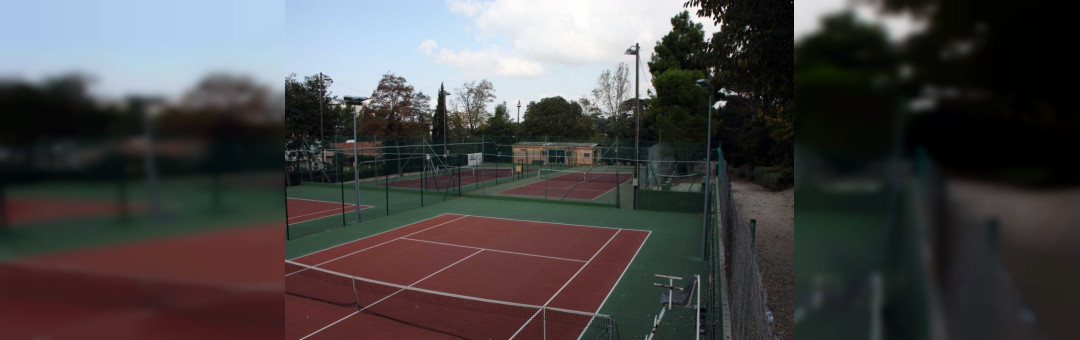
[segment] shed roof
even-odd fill
[[[596,143],[580,143],[558,142],[519,142],[512,145],[516,147],[519,146],[537,146],[560,147],[595,147],[599,145]]]

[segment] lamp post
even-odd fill
[[[359,174],[358,170],[359,166],[358,153],[357,146],[358,142],[357,135],[357,120],[358,112],[354,112],[353,117],[353,127],[354,163],[353,167],[354,175],[354,181],[355,203],[354,211],[356,212],[356,219],[357,223],[361,223],[361,217],[359,191]],[[346,104],[359,105],[363,105],[363,101],[368,99],[365,97],[351,97],[347,96],[343,98]]]
[[[703,219],[702,226],[702,257],[705,258],[705,239],[709,214],[710,181],[711,177],[711,120],[713,104],[713,89],[711,84],[705,79],[700,79],[695,82],[695,85],[704,89],[709,92],[708,107],[707,141],[706,150],[706,162],[705,166],[704,193]]]
[[[333,82],[332,78],[320,72],[319,75],[321,90],[319,101],[320,119],[320,141],[319,143],[320,147],[321,161],[320,168],[325,176],[325,168],[326,164],[325,153],[325,145],[324,147],[325,139],[324,132],[323,109],[325,99],[326,85],[326,81]]]
[[[635,55],[635,99],[634,114],[636,123],[635,134],[635,153],[634,166],[633,189],[633,209],[637,210],[638,206],[639,172],[640,154],[639,139],[640,141],[640,118],[639,81],[640,47],[639,43],[637,43],[626,50],[625,55]]]
[[[521,127],[520,112],[521,104],[520,100],[518,100],[517,105],[517,124],[516,135],[520,137],[520,125]]]

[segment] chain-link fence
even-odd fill
[[[301,146],[286,151],[288,238],[304,236],[445,201],[459,196],[510,200],[541,201],[628,208],[633,205],[635,172],[641,185],[637,197],[642,209],[695,212],[702,211],[704,187],[704,145],[597,138],[535,137],[455,137],[433,142],[421,137],[394,137],[364,136],[355,141],[338,139],[324,141],[301,139],[289,144]],[[634,145],[640,145],[640,152],[635,152]]]
[[[756,222],[752,220],[744,220],[737,207],[732,195],[730,177],[723,170],[725,169],[722,151],[718,150],[719,169],[718,184],[716,189],[719,233],[712,235],[715,249],[720,247],[715,243],[722,242],[725,254],[715,254],[712,259],[714,275],[719,273],[720,259],[727,265],[724,274],[727,286],[727,298],[729,302],[731,334],[733,339],[777,339],[774,327],[772,314],[767,305],[768,297],[762,281],[756,254],[755,239]],[[712,315],[714,331],[712,338],[722,338],[716,332],[719,315]],[[719,300],[715,296],[721,294],[715,285],[712,290],[714,309]]]

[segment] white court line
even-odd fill
[[[340,244],[329,248],[317,250],[312,252],[289,259],[287,259],[291,261],[317,253],[349,244],[385,233],[412,225],[430,220],[447,215],[451,215],[468,216],[466,215],[445,213],[439,215],[411,223],[410,224],[388,230],[358,239]]]
[[[485,250],[493,252],[497,252],[528,256],[538,257],[545,258],[568,261],[579,262],[587,262],[584,260],[580,260],[558,257],[524,253],[509,251],[478,247],[455,244],[440,242],[403,237],[402,239],[405,240],[430,243],[451,246],[475,249]]]
[[[624,276],[629,267],[634,261],[642,248],[647,241],[648,237],[651,236],[651,231],[649,231],[645,239],[640,243],[638,248],[634,255],[624,268],[623,272],[620,275],[616,282],[612,285],[604,299],[601,304],[597,308],[594,314],[598,314],[612,293],[616,288],[618,284]],[[576,339],[581,339],[582,337],[588,329],[588,325],[596,318],[592,317],[580,334]]]
[[[316,202],[327,203],[338,205],[342,203],[343,202],[337,201],[327,201],[323,200],[307,199],[301,198],[287,197],[288,199],[293,200],[299,200]],[[354,205],[351,203],[344,203],[348,205]]]
[[[352,316],[365,310],[370,307],[383,301],[405,290],[404,288],[403,288],[391,294],[346,316],[303,337],[299,340],[303,340],[332,326]],[[407,287],[411,287],[463,261],[482,252],[484,250],[478,250],[478,251],[447,266],[407,286]]]
[[[616,231],[602,247],[584,264],[582,266],[571,278],[566,281],[562,287],[544,303],[542,307],[546,307],[562,291],[583,269],[587,267],[590,262],[615,238],[622,229],[617,229]],[[510,338],[511,340],[518,335],[543,309],[540,309],[530,317]]]
[[[318,267],[330,262],[336,261],[344,257],[347,257],[365,250],[389,243],[399,240],[403,239],[406,237],[430,230],[433,228],[440,226],[445,225],[450,222],[456,221],[469,216],[462,216],[457,218],[446,221],[434,226],[409,234],[403,236],[395,237],[395,239],[358,250],[354,251],[351,253],[334,258],[323,262],[318,264],[312,264],[311,268],[312,267]],[[307,269],[302,269],[285,275],[286,276],[298,273]]]

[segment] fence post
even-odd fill
[[[346,225],[346,218],[344,190],[344,182],[342,178],[342,169],[339,162],[339,153],[335,152],[334,157],[335,164],[337,169],[337,179],[339,183],[341,201],[342,211],[342,226],[345,227]],[[345,154],[340,154],[341,155]]]
[[[286,239],[289,240],[291,239],[290,231],[290,227],[288,219],[289,218],[288,205],[288,197],[287,193],[288,189],[286,186],[285,204],[285,208],[286,222],[285,227],[286,235]],[[0,196],[6,193],[0,192]],[[4,181],[1,178],[0,181]],[[288,174],[285,175],[288,176]]]
[[[426,165],[425,163],[421,168],[421,186],[420,195],[421,207],[424,207],[424,203],[425,185],[426,181],[425,177]]]
[[[615,168],[616,172],[616,207],[617,209],[621,209],[621,182],[619,168],[617,167]]]
[[[384,176],[384,189],[385,195],[386,215],[389,216],[390,214],[390,206],[388,184],[389,172],[388,170]]]

